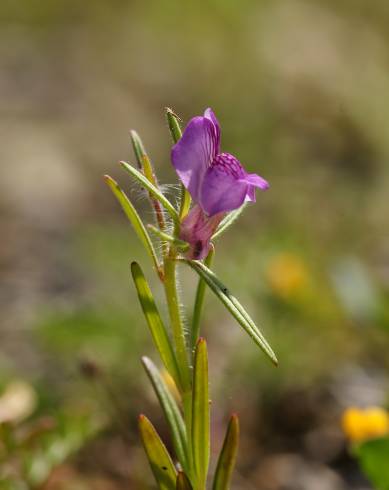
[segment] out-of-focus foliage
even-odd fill
[[[378,490],[387,490],[389,487],[389,469],[387,464],[389,456],[389,438],[381,438],[368,441],[354,449],[355,453],[359,460],[362,468]]]
[[[6,490],[31,490],[43,488],[53,471],[71,455],[81,448],[90,437],[95,435],[101,425],[101,421],[94,420],[90,413],[58,411],[51,416],[46,415],[30,420],[24,421],[34,410],[36,397],[33,389],[26,383],[19,381],[14,381],[8,385],[0,399],[0,408],[2,419],[0,425],[0,485]]]
[[[130,279],[130,261],[139,261],[149,282],[152,277],[145,255],[100,176],[122,159],[134,162],[128,130],[137,129],[163,185],[177,182],[169,162],[171,140],[163,115],[163,107],[170,106],[185,120],[211,106],[222,122],[223,149],[237,155],[248,170],[262,174],[272,185],[217,242],[215,268],[261,327],[277,354],[280,366],[272,369],[237,329],[214,296],[206,294],[204,332],[210,350],[211,390],[217,454],[224,436],[226,419],[232,409],[240,412],[242,444],[233,488],[275,490],[293,482],[296,488],[341,490],[369,488],[346,453],[340,422],[344,407],[388,406],[389,286],[388,264],[389,106],[389,11],[386,0],[338,2],[334,0],[212,1],[195,3],[115,0],[110,2],[3,0],[0,6],[0,61],[2,102],[0,111],[1,159],[0,200],[0,292],[1,322],[0,383],[5,387],[13,378],[26,379],[38,395],[37,417],[64,411],[70,406],[110,416],[111,428],[92,441],[71,463],[62,465],[48,489],[89,488],[149,488],[151,481],[136,433],[136,414],[142,409],[157,409],[139,360],[140,353],[156,358]],[[113,173],[144,218],[151,216],[145,199],[119,167]],[[186,271],[182,278],[183,301],[192,302],[196,276]],[[162,293],[157,283],[150,284],[159,306]],[[86,369],[87,379],[79,373],[80,360]],[[156,416],[152,419],[163,429],[163,422]]]

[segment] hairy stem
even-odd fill
[[[182,388],[184,393],[190,391],[191,387],[191,376],[187,350],[184,328],[180,308],[177,288],[176,273],[176,253],[174,247],[170,247],[168,255],[164,260],[164,273],[165,271],[164,283],[166,299],[169,313],[173,339],[180,375]]]

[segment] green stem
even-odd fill
[[[168,309],[177,359],[181,380],[181,385],[184,393],[191,390],[191,376],[187,350],[183,323],[181,314],[176,281],[176,253],[173,247],[171,247],[167,256],[164,260],[164,270],[165,274],[164,279],[165,292]]]
[[[164,260],[164,282],[166,299],[169,313],[173,340],[175,348],[181,383],[181,393],[183,405],[184,417],[187,435],[187,450],[188,464],[190,473],[188,476],[192,482],[194,477],[192,447],[192,392],[191,373],[186,342],[177,289],[176,271],[177,259],[174,246],[172,246]]]
[[[193,312],[191,332],[191,344],[192,352],[195,347],[200,334],[200,322],[203,309],[204,298],[206,289],[206,285],[205,281],[201,278],[199,278],[195,299]],[[204,262],[207,267],[211,269],[211,267],[215,252],[213,244]]]

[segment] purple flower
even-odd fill
[[[172,162],[180,179],[191,195],[194,202],[198,203],[207,216],[211,217],[221,212],[227,212],[238,208],[246,201],[255,201],[255,187],[266,190],[269,186],[266,180],[256,174],[248,174],[237,159],[232,154],[220,152],[220,126],[212,110],[208,108],[204,113],[203,117],[195,117],[190,120],[181,138],[172,150]]]
[[[190,259],[203,259],[207,254],[210,247],[210,239],[225,213],[241,207],[245,201],[255,201],[255,188],[266,190],[269,186],[266,180],[256,174],[248,174],[237,159],[232,154],[220,152],[220,126],[212,110],[208,108],[202,116],[192,118],[185,129],[182,137],[172,149],[172,162],[179,177],[183,184],[188,190],[193,200],[196,204],[182,222],[180,238],[190,243],[191,247],[188,254]]]

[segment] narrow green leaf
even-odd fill
[[[139,169],[147,179],[150,183],[158,189],[158,182],[156,177],[150,160],[148,156],[144,147],[141,139],[136,131],[132,130],[130,133],[132,143]],[[165,229],[165,220],[163,215],[163,211],[160,203],[149,193],[150,200],[155,213],[155,217],[158,223],[158,225],[162,230]]]
[[[133,228],[140,239],[146,250],[152,259],[155,267],[161,278],[161,270],[157,255],[149,235],[139,215],[131,202],[119,186],[116,181],[106,174],[104,178],[110,188],[120,204],[123,210],[133,227]]]
[[[178,214],[176,210],[169,200],[156,188],[145,176],[134,167],[127,163],[128,162],[119,162],[125,170],[134,178],[139,182],[142,187],[146,188],[149,192],[167,211],[170,215],[176,225],[179,226],[179,218]]]
[[[226,435],[216,468],[212,490],[228,490],[230,487],[230,482],[233,470],[235,465],[239,439],[239,421],[237,415],[232,415],[228,426]]]
[[[154,343],[166,368],[171,375],[178,386],[180,386],[180,377],[176,359],[167,331],[159,313],[149,286],[141,268],[135,261],[131,265],[131,272],[138,295],[139,300],[148,325],[152,335]]]
[[[205,294],[206,284],[204,280],[200,276],[198,283],[195,299],[193,312],[191,333],[192,341],[192,349],[195,346],[200,333],[200,323],[201,317]],[[210,268],[212,264],[213,259],[215,252],[215,248],[212,246],[204,262],[207,267]]]
[[[162,240],[165,242],[168,242],[174,245],[175,248],[181,252],[186,252],[189,248],[190,247],[189,243],[169,235],[150,224],[146,227]]]
[[[176,490],[193,490],[193,488],[188,478],[185,474],[185,473],[180,471],[178,474],[176,484]]]
[[[205,490],[209,462],[210,450],[210,415],[208,387],[208,365],[207,346],[204,339],[200,338],[197,343],[195,355],[193,377],[193,397],[192,420],[192,449],[194,466],[197,484],[196,488],[199,490]]]
[[[216,239],[230,227],[239,217],[248,204],[244,203],[241,207],[227,214],[220,223],[216,231],[212,237],[211,239],[214,240]]]
[[[136,131],[132,130],[131,129],[130,134],[134,151],[140,170],[142,170],[144,175],[153,185],[157,187],[157,182],[154,173],[152,165],[144,147],[141,139]]]
[[[140,433],[145,450],[152,470],[160,490],[175,490],[176,484],[177,473],[171,458],[166,448],[152,424],[144,415],[139,415],[139,427]]]
[[[229,291],[223,283],[217,278],[213,272],[206,267],[203,263],[197,261],[183,260],[193,269],[194,269],[226,307],[238,322],[254,341],[272,361],[276,365],[279,363],[272,349],[251,318],[238,301]]]
[[[147,155],[141,139],[138,134],[135,130],[131,130],[130,133],[131,140],[133,148],[135,154],[139,169],[143,170],[143,159],[145,155]]]
[[[152,384],[170,428],[175,451],[178,459],[184,470],[188,471],[187,443],[186,430],[184,422],[180,411],[175,400],[174,399],[154,363],[148,357],[142,357],[142,362],[148,376]]]

